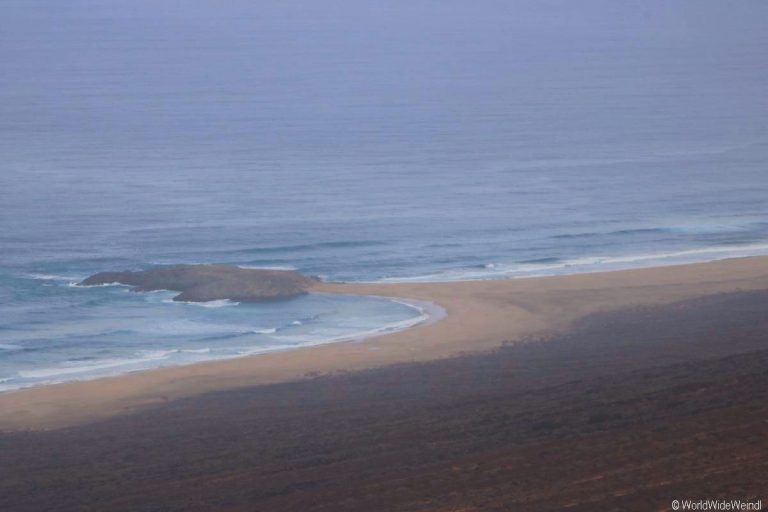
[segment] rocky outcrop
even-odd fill
[[[247,269],[234,266],[220,265],[179,265],[143,271],[101,272],[86,278],[81,284],[86,286],[118,283],[132,286],[134,291],[173,290],[181,293],[172,299],[176,301],[199,302],[226,299],[237,301],[260,301],[289,298],[305,294],[317,280],[294,271],[259,269]]]

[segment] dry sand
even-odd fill
[[[768,257],[753,257],[697,264],[564,276],[506,280],[439,283],[347,284],[320,284],[314,289],[318,292],[373,295],[416,299],[435,303],[443,307],[448,315],[441,321],[370,339],[360,343],[338,343],[236,359],[154,370],[92,381],[77,382],[27,389],[0,395],[0,430],[52,428],[71,425],[131,411],[177,398],[219,390],[298,379],[313,375],[351,371],[405,362],[433,360],[462,353],[493,349],[506,342],[522,341],[529,337],[561,332],[575,321],[591,313],[607,312],[637,305],[658,305],[719,293],[768,289]]]

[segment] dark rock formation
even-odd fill
[[[132,286],[134,291],[142,291],[169,290],[182,292],[172,300],[178,301],[201,302],[224,299],[239,301],[259,301],[288,298],[303,295],[317,280],[294,271],[255,269],[246,269],[233,266],[219,265],[179,265],[143,271],[100,272],[82,281],[81,285],[97,285],[113,283],[119,283]]]

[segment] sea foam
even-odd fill
[[[381,279],[377,282],[430,282],[486,280],[509,278],[542,277],[552,275],[574,274],[648,267],[712,261],[733,258],[764,255],[768,255],[768,244],[761,243],[737,245],[721,245],[675,251],[632,254],[625,255],[587,256],[567,259],[543,258],[537,261],[506,263],[488,263],[478,267],[446,270],[441,272],[404,277],[394,277]]]
[[[236,306],[240,304],[240,302],[235,301],[228,299],[221,299],[202,302],[184,301],[178,301],[171,299],[165,299],[161,302],[168,304],[175,304],[190,305],[208,308],[220,308],[225,307]]]

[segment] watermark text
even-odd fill
[[[671,502],[672,509],[676,511],[713,511],[717,512],[724,511],[761,511],[763,508],[762,500],[753,501],[749,501],[737,499],[729,500],[705,499],[695,500],[685,499],[677,500]]]

